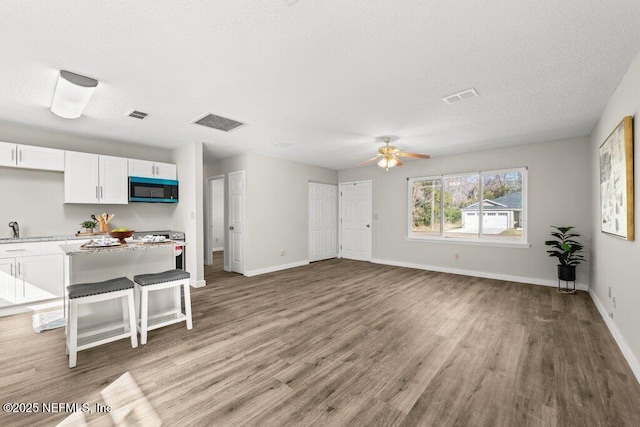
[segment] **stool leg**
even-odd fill
[[[131,335],[131,342],[132,348],[136,348],[138,346],[137,335],[136,319],[135,315],[134,292],[132,289],[126,298],[128,303],[128,313],[129,327]]]
[[[147,344],[148,311],[148,290],[141,286],[141,326],[140,330],[141,334],[141,338],[140,341],[142,345]]]
[[[191,301],[190,298],[190,289],[189,291],[190,286],[187,282],[183,286],[184,291],[185,307],[185,311],[187,327],[188,330],[191,330],[193,326],[192,323]]]
[[[78,328],[77,330],[78,322],[78,306],[76,302],[70,299],[69,308],[69,351],[69,368],[75,367],[77,363],[77,350]]]
[[[122,309],[123,323],[124,331],[126,332],[130,332],[129,311],[128,297],[124,296],[120,298],[121,302]]]

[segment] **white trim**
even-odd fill
[[[30,312],[34,313],[40,310],[48,309],[53,308],[63,308],[63,298],[57,298],[52,301],[34,302],[24,303],[16,305],[5,306],[0,308],[0,317]]]
[[[231,272],[231,269],[229,265],[223,265],[223,271],[227,272]]]
[[[309,260],[302,260],[304,261],[299,261],[291,263],[278,265],[260,269],[245,271],[244,276],[249,277],[283,270],[303,266],[309,264]]]
[[[224,246],[222,247],[216,247],[212,248],[211,252],[224,251]]]
[[[447,243],[467,245],[503,247],[520,248],[522,249],[531,247],[531,244],[527,242],[500,240],[496,240],[494,241],[489,239],[483,240],[476,239],[472,240],[470,239],[452,238],[435,236],[433,237],[425,237],[421,238],[415,237],[404,237],[405,241],[419,242],[424,243],[434,243],[438,244]]]
[[[377,259],[372,259],[372,263],[424,270],[471,276],[522,283],[529,284],[539,285],[558,288],[557,281],[552,280],[503,274],[479,271],[468,270],[412,263]],[[588,284],[576,283],[576,290],[588,291]]]
[[[195,288],[199,288],[207,286],[206,285],[206,280],[196,280],[192,279],[191,281],[190,279],[190,286]]]
[[[242,234],[241,238],[242,242],[241,254],[242,262],[241,270],[236,273],[245,274],[246,268],[246,256],[247,250],[246,243],[247,229],[248,229],[246,221],[247,203],[247,199],[246,195],[247,191],[246,182],[246,169],[230,172],[229,172],[227,177],[228,181],[225,183],[227,186],[227,192],[224,197],[228,200],[227,210],[228,208],[227,216],[228,220],[226,221],[228,228],[230,225],[230,220],[234,217],[231,214],[232,205],[230,197],[231,195],[231,191],[232,175],[241,175],[243,187],[242,194],[242,213],[241,217],[242,229]],[[225,237],[225,247],[229,247],[229,260],[232,254],[230,247],[232,240],[231,231],[233,230],[228,229]]]
[[[640,363],[629,346],[612,318],[610,318],[605,307],[601,302],[593,290],[589,288],[589,293],[595,305],[613,337],[634,374],[638,382],[640,383]]]

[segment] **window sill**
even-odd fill
[[[483,240],[471,240],[455,238],[437,237],[404,237],[405,241],[442,244],[456,244],[478,246],[506,247],[517,248],[530,248],[532,245],[527,242],[517,241],[519,242]]]

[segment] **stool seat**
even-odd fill
[[[68,298],[71,299],[79,298],[107,293],[134,288],[134,283],[126,277],[121,277],[119,278],[111,279],[106,281],[71,285],[67,287],[68,293]]]
[[[190,277],[190,273],[183,270],[175,269],[159,273],[147,274],[138,275],[134,276],[134,281],[142,286],[147,286],[156,284],[161,283],[170,282],[178,280],[189,279]]]

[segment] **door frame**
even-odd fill
[[[211,196],[211,192],[213,181],[219,180],[223,180],[223,200],[225,199],[226,189],[224,181],[225,179],[225,174],[211,176],[206,178],[205,210],[205,241],[204,239],[205,254],[204,265],[212,265],[213,261],[213,256],[212,254],[214,245],[212,241],[211,226],[213,222],[213,213]],[[223,205],[223,215],[225,210]],[[224,220],[223,225],[224,227]]]
[[[366,183],[370,183],[371,187],[371,217],[373,223],[373,180],[369,179],[367,180],[351,181],[343,182],[339,182],[338,187],[339,194],[338,195],[338,207],[339,213],[338,217],[339,221],[338,230],[338,258],[342,258],[342,223],[343,225],[342,216],[342,185],[348,185]],[[372,223],[371,232],[370,250],[371,258],[367,261],[371,261],[373,258],[373,225]]]
[[[232,242],[231,231],[229,228],[231,223],[232,217],[231,212],[232,208],[231,197],[231,175],[237,174],[241,174],[243,185],[243,204],[243,211],[241,214],[241,219],[243,227],[241,240],[242,242],[242,249],[241,253],[242,261],[242,271],[236,272],[244,275],[246,268],[246,237],[247,233],[246,214],[247,209],[246,202],[246,171],[244,170],[233,171],[228,173],[227,192],[225,200],[227,201],[228,207],[227,217],[225,222],[227,227],[227,235],[225,239],[225,259],[228,259],[228,264],[225,268],[225,271],[232,271],[232,262],[231,260],[232,252],[230,247]]]

